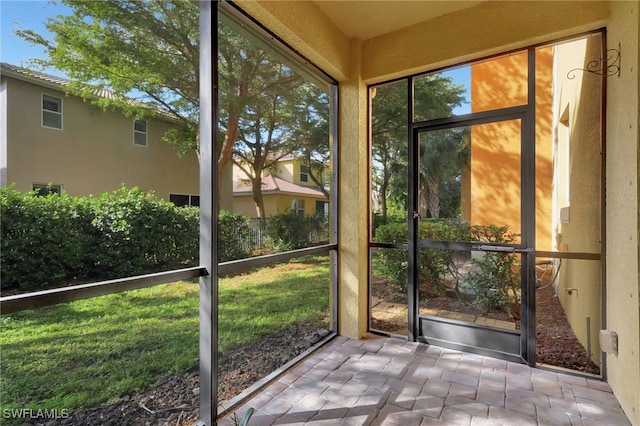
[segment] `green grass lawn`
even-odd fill
[[[199,287],[196,282],[178,282],[144,289],[109,295],[0,317],[0,404],[2,408],[65,409],[72,411],[114,402],[126,395],[132,395],[152,387],[168,375],[187,370],[197,365],[198,353],[198,329]],[[262,268],[245,274],[220,280],[219,348],[221,352],[255,341],[263,336],[296,324],[301,317],[320,325],[328,316],[330,274],[327,256],[295,260],[279,266]]]

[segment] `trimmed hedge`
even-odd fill
[[[89,200],[72,198],[65,194],[40,197],[33,192],[23,194],[11,188],[0,189],[0,223],[1,229],[0,252],[0,274],[2,290],[12,289],[35,290],[52,287],[66,280],[73,280],[87,276],[88,272],[85,261],[88,251],[92,251],[91,220],[91,208]]]
[[[249,223],[249,218],[246,216],[235,214],[225,211],[221,211],[219,215],[218,228],[218,248],[219,261],[222,262],[250,257],[251,256],[253,247],[246,243],[251,241]]]
[[[329,239],[328,226],[328,222],[327,218],[321,215],[313,216],[302,216],[292,212],[287,212],[274,215],[268,218],[266,229],[267,241],[267,245],[272,248],[275,252],[279,252],[297,249],[307,247]]]
[[[67,194],[39,196],[34,192],[22,193],[11,187],[0,189],[0,289],[27,292],[58,287],[74,283],[112,279],[198,265],[199,249],[199,210],[195,207],[177,207],[172,203],[159,199],[152,193],[145,193],[137,188],[130,189],[124,188],[95,197],[72,197]],[[318,218],[303,218],[288,214],[274,216],[267,232],[275,249],[287,249],[303,247],[310,244],[310,238],[326,232],[326,222]],[[252,250],[248,217],[223,211],[219,215],[217,242],[220,262],[250,257]]]
[[[0,190],[0,224],[1,228],[0,269],[2,290],[16,289],[22,292],[55,287],[75,282],[117,278],[195,265],[198,257],[199,217],[197,208],[183,208],[159,199],[152,193],[144,193],[137,188],[129,189],[124,188],[95,197],[82,198],[53,194],[42,197],[33,192],[21,193],[11,187]]]

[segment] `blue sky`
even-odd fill
[[[29,59],[43,57],[44,53],[41,47],[31,45],[13,33],[14,30],[20,28],[33,30],[44,35],[50,34],[45,30],[44,24],[48,18],[60,14],[69,14],[71,9],[58,3],[46,1],[14,0],[0,0],[0,61],[23,67]],[[65,77],[61,72],[49,69],[48,73]]]

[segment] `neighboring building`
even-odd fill
[[[328,200],[324,193],[317,187],[310,177],[308,167],[302,164],[293,155],[287,155],[277,161],[276,166],[263,172],[262,191],[266,217],[272,216],[281,213],[296,212],[301,215],[309,216],[321,213],[325,215],[328,214]],[[252,195],[251,184],[248,178],[238,165],[234,164],[233,169],[233,205],[234,213],[257,218],[257,210]]]
[[[197,205],[199,201],[199,168],[196,154],[180,159],[173,147],[161,141],[165,132],[175,124],[170,117],[164,113],[153,119],[141,120],[115,112],[101,110],[78,97],[65,94],[65,88],[69,80],[31,71],[2,62],[0,89],[0,188],[13,183],[17,190],[65,191],[72,196],[96,195],[123,187],[137,187],[145,191],[154,191],[158,197],[181,204]],[[99,96],[110,96],[109,92],[101,92]]]

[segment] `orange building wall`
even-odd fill
[[[535,173],[536,179],[536,250],[553,251],[552,199],[553,187],[553,155],[552,151],[553,137],[553,47],[536,50],[536,53],[536,169]]]
[[[472,154],[470,180],[471,197],[470,208],[470,220],[472,224],[508,226],[511,231],[519,234],[521,230],[521,138],[522,124],[519,119],[474,126],[471,133]],[[537,247],[551,248],[551,201],[552,163],[551,159],[552,85],[552,52],[550,48],[537,51],[536,58],[536,234]],[[472,113],[522,105],[528,102],[527,88],[528,70],[527,52],[523,52],[476,64],[471,67],[471,103]]]

